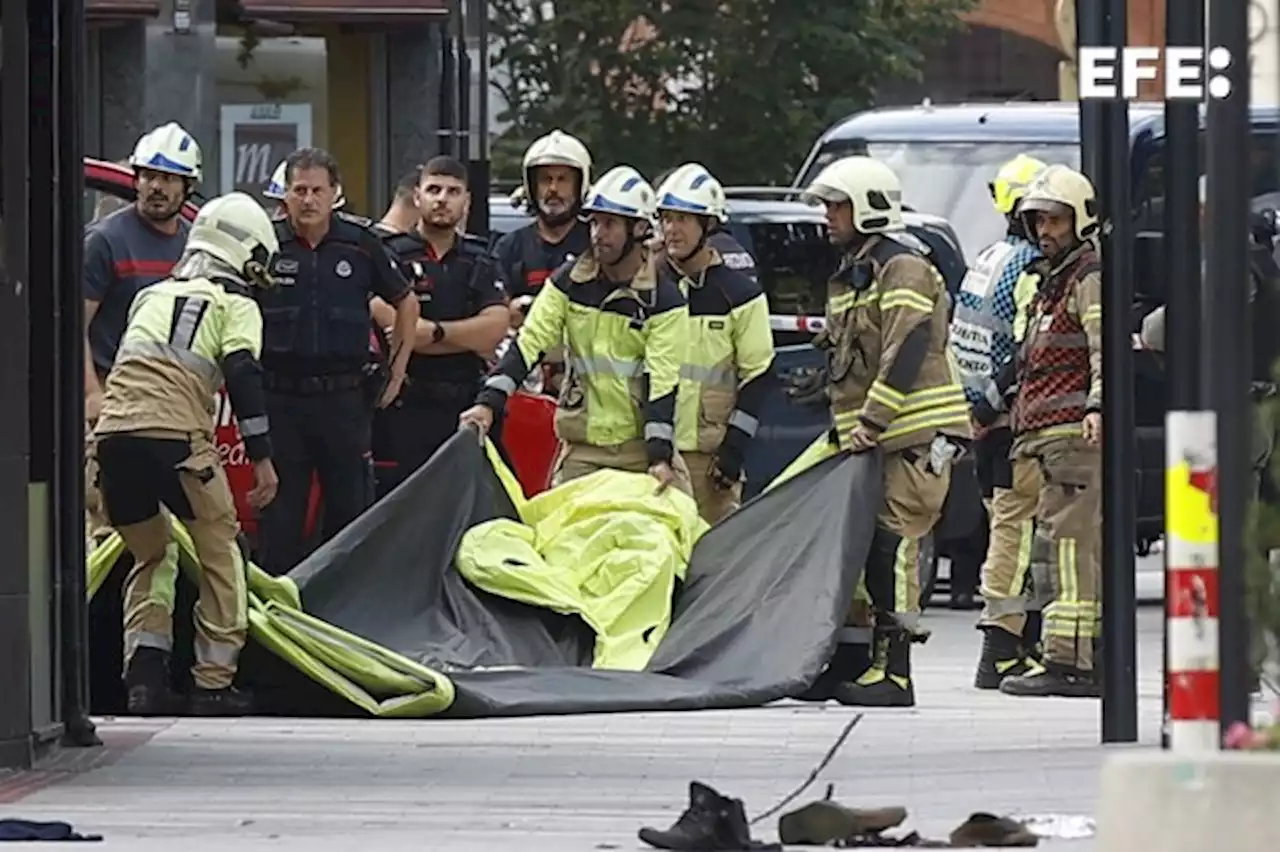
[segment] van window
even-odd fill
[[[730,224],[732,233],[754,257],[760,283],[768,300],[771,316],[789,316],[822,317],[825,312],[827,278],[835,268],[839,253],[827,242],[825,225],[815,222],[764,222],[746,225]],[[813,337],[811,333],[779,331],[774,336],[776,345],[786,345],[809,342]]]
[[[1264,208],[1280,209],[1280,149],[1280,137],[1273,128],[1255,128],[1252,135],[1249,154],[1250,168],[1250,200],[1255,211]],[[1133,202],[1138,230],[1162,231],[1166,180],[1166,155],[1165,140],[1161,138],[1155,141],[1155,150],[1148,159],[1145,171],[1139,180]],[[1199,136],[1199,175],[1205,174],[1205,146],[1206,134],[1202,131]]]
[[[1025,154],[1052,164],[1061,163],[1077,169],[1080,164],[1079,146],[1074,143],[1051,144],[995,142],[870,142],[863,140],[832,140],[825,145],[802,176],[799,185],[808,185],[824,166],[839,158],[856,154],[868,154],[885,162],[898,174],[903,186],[903,203],[917,211],[944,217],[953,226],[966,257],[972,257],[1005,234],[1005,224],[992,206],[988,185],[1001,165],[1020,154]]]

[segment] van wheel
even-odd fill
[[[931,602],[937,582],[938,564],[939,559],[933,534],[931,533],[920,540],[918,555],[918,564],[921,593],[919,604],[921,611],[926,610]]]

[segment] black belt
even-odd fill
[[[263,377],[264,388],[269,391],[285,394],[308,396],[342,392],[361,388],[366,380],[362,373],[355,373],[315,376],[304,376],[283,374],[265,373]]]

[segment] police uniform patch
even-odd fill
[[[353,269],[351,265],[347,260],[344,259],[339,261],[335,268],[335,272],[339,277],[346,278],[351,276],[353,272]]]

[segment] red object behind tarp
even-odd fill
[[[531,497],[548,489],[554,464],[559,451],[559,444],[554,431],[555,399],[549,396],[532,394],[525,391],[517,391],[508,399],[502,426],[502,443],[526,496]]]

